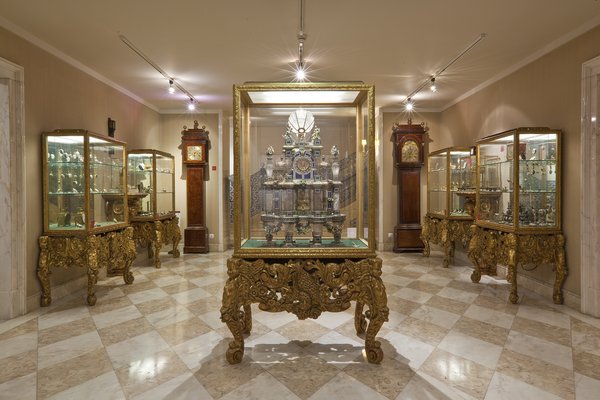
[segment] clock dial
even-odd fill
[[[202,146],[188,146],[187,149],[187,159],[190,161],[203,161],[203,151]]]
[[[413,140],[407,140],[402,144],[401,155],[401,162],[408,163],[415,163],[419,162],[419,151],[418,144]]]

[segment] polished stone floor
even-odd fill
[[[442,267],[440,252],[427,259],[418,254],[381,253],[391,318],[378,333],[385,355],[380,366],[367,363],[363,354],[363,340],[354,334],[353,309],[340,313],[324,313],[319,319],[299,321],[291,314],[262,312],[253,306],[253,331],[247,339],[243,363],[232,366],[226,363],[224,353],[231,335],[219,318],[221,294],[226,275],[227,253],[184,255],[175,260],[162,253],[162,269],[155,269],[144,259],[136,261],[134,285],[126,286],[119,277],[99,282],[97,306],[86,307],[83,292],[54,302],[52,306],[0,324],[0,399],[347,399],[600,399],[600,321],[521,289],[520,305],[507,303],[508,287],[505,280],[483,277],[481,284],[471,284],[469,266]]]

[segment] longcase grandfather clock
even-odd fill
[[[392,140],[394,144],[395,165],[397,172],[398,196],[398,222],[394,229],[394,252],[413,251],[421,250],[424,246],[420,238],[421,230],[421,169],[424,162],[424,141],[428,128],[424,124],[416,125],[409,119],[406,125],[395,123],[392,128],[393,134]]]
[[[209,249],[208,242],[208,230],[206,226],[206,210],[205,181],[209,179],[209,156],[210,144],[209,133],[204,126],[198,129],[198,121],[194,121],[194,129],[188,129],[184,126],[182,133],[182,155],[183,165],[186,170],[187,226],[184,231],[184,253],[207,253]]]

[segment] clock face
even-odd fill
[[[309,156],[305,155],[306,156],[300,156],[295,158],[293,163],[293,167],[296,179],[308,179],[312,172],[312,161]]]
[[[407,140],[402,144],[401,155],[401,162],[406,163],[419,163],[419,148],[417,143],[413,140]]]
[[[194,145],[192,146],[188,146],[187,149],[187,160],[190,161],[203,161],[203,146]]]

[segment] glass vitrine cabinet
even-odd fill
[[[469,237],[469,227],[472,222],[475,208],[476,164],[476,158],[474,150],[466,148],[451,147],[430,153],[428,159],[428,184],[427,188],[428,198],[428,211],[424,221],[421,237],[424,243],[424,255],[429,256],[430,252],[430,243],[440,244],[444,250],[444,266],[448,267],[450,259],[453,257],[456,241],[466,247]]]
[[[94,305],[96,301],[94,286],[97,280],[98,272],[102,266],[117,268],[122,272],[125,283],[130,284],[134,279],[129,268],[135,257],[135,246],[127,212],[126,167],[126,143],[81,129],[70,129],[42,133],[43,218],[43,235],[39,238],[40,252],[37,272],[42,286],[41,306],[47,306],[51,303],[49,272],[50,267],[68,268],[75,264],[87,268],[88,282],[87,304]]]
[[[563,303],[562,285],[566,276],[565,239],[561,230],[561,130],[541,127],[524,127],[510,130],[481,139],[477,144],[477,201],[475,226],[469,246],[469,257],[475,266],[471,279],[477,283],[482,273],[496,273],[496,264],[507,265],[507,278],[512,285],[510,299],[514,303],[518,301],[517,286],[517,265],[523,266],[528,270],[554,263],[555,278],[553,299],[556,304]]]
[[[180,254],[178,247],[181,236],[175,209],[175,169],[174,156],[163,151],[152,149],[136,149],[129,151],[127,155],[128,173],[128,195],[129,203],[128,207],[131,224],[134,229],[134,238],[137,244],[148,248],[148,257],[154,259],[154,266],[159,269],[161,265],[159,254],[163,245],[173,244],[170,254],[177,258]],[[111,271],[115,273],[120,271]]]
[[[226,356],[230,363],[240,363],[244,349],[243,333],[249,333],[251,325],[250,303],[258,303],[263,311],[286,311],[296,314],[299,319],[316,318],[324,311],[342,311],[350,307],[350,301],[356,301],[355,324],[358,333],[366,332],[365,346],[368,360],[377,363],[381,361],[383,353],[375,337],[388,314],[387,299],[381,277],[381,261],[375,254],[376,238],[375,219],[377,214],[375,152],[374,86],[360,83],[249,83],[234,86],[234,252],[228,263],[228,279],[224,288],[221,318],[232,332],[234,339],[229,345]]]

